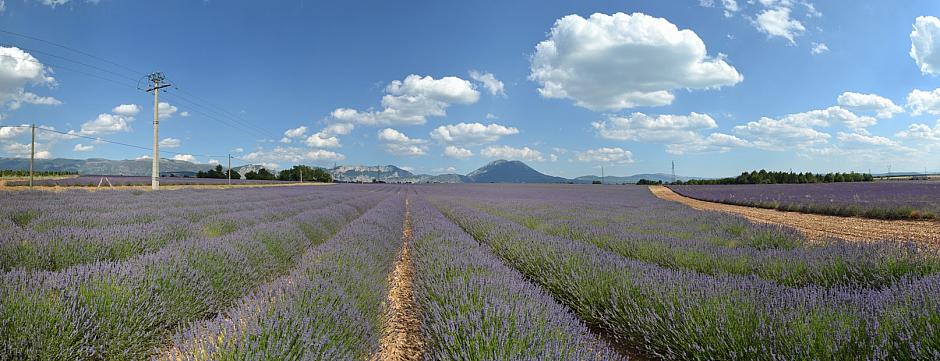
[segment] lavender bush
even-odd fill
[[[24,194],[13,193],[13,208],[27,211],[0,210],[0,219],[13,220],[19,214],[34,214],[28,221],[21,217],[20,226],[11,228],[0,234],[0,270],[7,271],[17,267],[33,270],[58,270],[79,264],[97,261],[118,261],[141,254],[154,252],[171,242],[208,237],[216,237],[267,222],[277,222],[310,210],[311,204],[324,205],[360,198],[364,195],[325,191],[305,192],[284,189],[261,192],[266,198],[255,199],[249,194],[246,201],[222,207],[218,204],[229,204],[234,193],[181,190],[168,193],[167,199],[145,198],[153,203],[146,205],[137,205],[137,196],[122,192],[103,193],[87,200],[83,192],[67,192],[60,195],[56,207],[46,206],[39,200],[29,202],[31,196],[41,196],[44,192]],[[278,194],[296,194],[288,201]],[[126,203],[139,208],[125,208]],[[103,212],[109,208],[117,208],[110,212]]]
[[[714,185],[670,186],[671,189],[682,195],[701,200],[781,210],[844,216],[856,216],[881,219],[935,219],[940,217],[940,182],[866,182],[860,183],[746,185]]]
[[[377,352],[382,329],[383,306],[387,292],[386,278],[391,270],[401,243],[403,216],[403,200],[400,195],[388,199],[348,225],[322,246],[309,250],[291,273],[259,288],[238,302],[235,307],[214,319],[200,323],[174,337],[172,346],[157,358],[170,360],[244,360],[248,359],[305,360],[362,360]]]
[[[544,233],[590,243],[619,255],[673,269],[687,269],[711,275],[732,274],[753,275],[785,285],[797,287],[811,285],[825,286],[854,285],[865,287],[885,287],[906,276],[924,276],[940,272],[940,258],[933,249],[911,242],[900,244],[894,242],[860,243],[832,239],[821,244],[807,242],[801,234],[788,227],[750,223],[742,218],[728,214],[696,211],[684,206],[663,202],[645,191],[622,192],[633,200],[630,207],[614,207],[604,204],[578,202],[555,206],[547,200],[499,201],[490,200],[463,201],[474,207]]]
[[[309,239],[303,227],[323,229],[319,234],[328,235],[358,216],[359,210],[369,208],[388,195],[373,193],[351,201],[355,206],[338,203],[325,207],[308,209],[280,221],[263,223],[216,237],[198,237],[189,241],[171,243],[155,252],[116,262],[102,262],[74,266],[58,272],[30,271],[16,268],[0,277],[0,359],[46,359],[50,354],[63,359],[142,359],[162,344],[172,329],[223,310],[256,287],[277,277],[297,263],[303,250],[326,239]],[[273,188],[256,192],[272,192],[267,196],[299,196],[303,191]],[[242,193],[226,193],[236,197]]]
[[[412,257],[415,267],[415,296],[424,312],[423,334],[427,340],[424,360],[515,360],[519,359],[542,360],[619,360],[619,356],[597,340],[575,316],[536,286],[528,282],[516,271],[502,264],[495,256],[424,201],[413,201],[412,206],[413,217],[422,221],[414,223],[414,239]]]
[[[606,330],[611,336],[665,359],[699,360],[754,359],[784,360],[803,359],[930,359],[940,357],[939,321],[940,307],[936,296],[940,290],[940,274],[919,278],[904,278],[881,290],[856,287],[821,288],[816,286],[792,288],[746,276],[713,276],[687,271],[666,269],[613,254],[591,245],[543,234],[493,216],[449,202],[441,202],[448,216],[526,276],[544,287],[588,323]]]

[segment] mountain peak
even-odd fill
[[[567,182],[567,179],[556,177],[546,175],[535,170],[523,162],[516,160],[511,161],[500,159],[491,162],[467,175],[473,182],[486,183],[562,183]]]

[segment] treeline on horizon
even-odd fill
[[[820,183],[861,182],[868,182],[874,180],[873,175],[866,173],[858,173],[854,172],[844,173],[837,172],[833,173],[819,174],[808,172],[803,173],[774,171],[769,172],[763,169],[759,171],[743,172],[740,176],[714,179],[696,179],[684,181],[678,180],[669,184],[684,185],[711,185],[734,184],[797,184]],[[663,181],[654,181],[642,179],[637,182],[638,185],[644,185],[663,184]]]
[[[0,177],[28,177],[30,173],[29,170],[20,170],[0,169]],[[71,171],[33,171],[33,176],[56,176],[77,175],[79,172]]]
[[[246,180],[256,180],[303,181],[332,183],[332,176],[325,169],[317,167],[311,167],[303,165],[297,165],[289,169],[285,169],[275,174],[265,168],[261,168],[256,171],[250,171],[244,174]],[[208,171],[199,171],[196,175],[197,178],[208,178],[225,179],[229,177],[228,170],[225,170],[221,165],[217,165],[215,168]],[[231,173],[231,179],[238,179],[242,176],[232,168]]]

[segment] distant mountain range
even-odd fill
[[[54,159],[35,159],[34,169],[38,171],[65,171],[76,172],[80,174],[104,175],[147,176],[151,174],[152,161],[148,159],[132,160],[112,160],[97,158],[83,159],[69,159],[58,158]],[[205,171],[214,167],[214,165],[206,164],[195,164],[190,162],[167,159],[160,159],[160,170],[163,175],[172,173],[179,176],[194,174],[199,171]],[[0,169],[29,169],[29,159],[23,158],[0,158]]]
[[[393,165],[375,166],[338,166],[328,170],[335,180],[343,182],[371,182],[375,180],[393,183],[590,183],[601,180],[601,177],[590,175],[570,179],[543,174],[520,161],[495,160],[466,175],[454,174],[442,174],[438,175],[416,174]],[[150,159],[134,160],[110,160],[97,158],[85,159],[36,159],[35,169],[41,171],[72,171],[80,174],[145,176],[150,174],[151,163]],[[199,171],[206,171],[216,166],[211,164],[196,164],[184,161],[161,159],[160,166],[162,175],[192,176]],[[603,178],[603,182],[610,184],[635,183],[641,179],[667,182],[673,180],[671,175],[660,173],[654,174],[639,174],[625,177],[609,176]],[[28,169],[30,160],[22,158],[0,158],[0,169]],[[243,175],[249,171],[256,171],[262,167],[258,165],[247,165],[232,168]],[[702,179],[697,177],[676,176],[677,180]]]

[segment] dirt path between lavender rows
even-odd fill
[[[795,228],[813,240],[820,241],[830,237],[836,237],[852,241],[879,241],[883,240],[904,241],[911,241],[934,247],[940,247],[940,222],[901,220],[882,220],[853,217],[845,217],[781,211],[697,200],[677,194],[665,186],[650,186],[650,191],[660,199],[678,202],[698,210],[718,211],[740,215],[754,222],[780,224]]]
[[[409,201],[406,197],[401,251],[388,281],[391,287],[389,291],[387,303],[387,321],[380,343],[380,350],[371,360],[378,361],[420,360],[423,353],[424,342],[421,332],[421,322],[419,316],[419,308],[413,294],[413,285],[415,274],[414,266],[409,252],[410,244],[413,240],[412,223]]]

